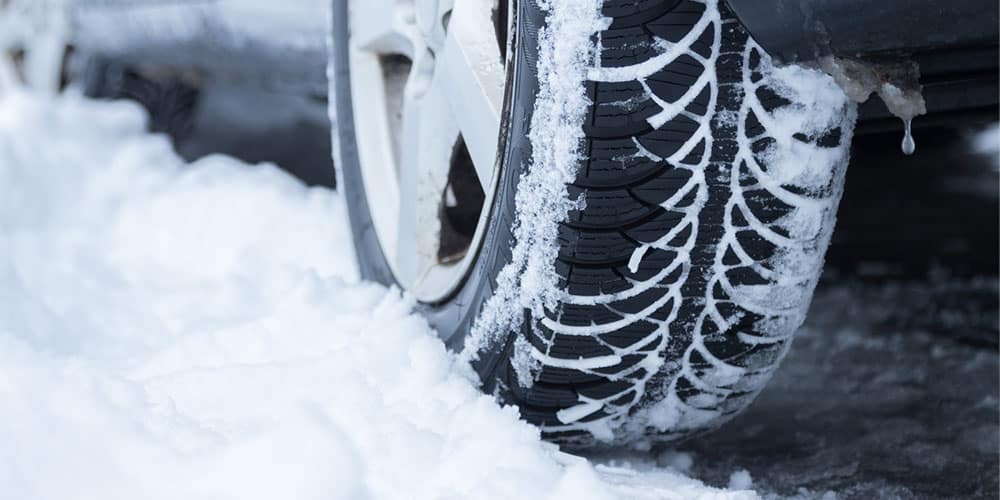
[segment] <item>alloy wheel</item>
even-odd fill
[[[473,262],[482,238],[498,178],[498,147],[507,74],[506,43],[510,25],[507,2],[434,0],[363,0],[349,5],[351,87],[361,171],[375,231],[396,281],[422,302],[434,302],[446,298],[462,281]]]

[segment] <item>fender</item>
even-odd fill
[[[740,21],[757,42],[779,63],[809,63],[825,56],[854,59],[876,63],[915,62],[919,70],[919,80],[926,103],[928,115],[917,120],[918,126],[983,123],[996,122],[1000,95],[997,75],[1000,64],[998,45],[998,5],[994,0],[726,0]],[[879,99],[870,99],[859,108],[861,129],[871,131],[898,129],[899,123]]]
[[[126,64],[150,79],[178,78],[194,86],[210,81],[320,97],[325,97],[327,91],[326,66],[327,11],[330,3],[344,0],[287,0],[268,2],[249,0],[66,0],[74,47],[83,53]]]
[[[781,62],[808,62],[827,55],[857,58],[900,56],[944,48],[997,46],[998,40],[998,4],[991,0],[726,0],[749,32],[764,49]]]

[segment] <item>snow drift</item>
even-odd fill
[[[754,493],[718,491],[668,469],[597,466],[539,441],[539,432],[479,392],[422,319],[411,313],[411,302],[396,291],[358,281],[341,199],[332,191],[306,187],[271,165],[249,166],[219,155],[186,165],[172,153],[167,138],[143,133],[145,117],[134,103],[93,103],[73,93],[51,100],[27,94],[10,94],[0,100],[0,414],[0,498],[34,499],[281,498],[754,498]]]

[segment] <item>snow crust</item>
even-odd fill
[[[735,305],[764,317],[756,322],[752,332],[736,331],[742,343],[754,345],[784,342],[783,350],[772,366],[778,365],[790,346],[789,341],[805,319],[817,283],[836,220],[836,212],[842,192],[857,108],[830,76],[817,70],[796,66],[776,67],[751,39],[744,50],[743,82],[744,98],[737,113],[717,115],[716,119],[729,120],[737,130],[738,151],[733,166],[746,167],[746,175],[755,181],[754,189],[762,189],[792,209],[769,225],[756,218],[746,202],[740,176],[732,175],[730,187],[733,193],[724,210],[728,215],[735,206],[747,217],[748,228],[775,246],[775,254],[767,260],[766,285],[732,285],[726,272],[734,266],[726,265],[718,252],[707,290],[711,291],[718,283]],[[714,395],[736,391],[758,393],[772,376],[774,367],[753,375],[712,355],[705,345],[700,323],[694,326],[692,343],[680,364],[678,374],[654,404],[637,412],[625,424],[638,434],[647,425],[663,430],[694,429],[717,426],[734,417],[735,413],[723,417]],[[754,265],[754,260],[742,250],[736,236],[737,228],[730,215],[726,216],[721,247],[734,249],[741,265]],[[712,295],[705,296],[707,306],[698,321],[713,321],[718,331],[730,330],[740,318],[720,319]],[[699,379],[706,394],[682,401],[674,387],[681,374],[688,380]],[[766,86],[788,101],[787,105],[767,113],[756,96],[759,86]],[[750,137],[745,124],[751,112],[766,130],[761,136]],[[698,352],[712,367],[695,372],[689,362],[691,352]],[[748,64],[754,51],[761,55],[760,80],[755,82]],[[834,130],[839,130],[839,139],[834,147],[821,147],[819,139]],[[774,142],[759,154],[754,152],[753,143],[765,136]]]
[[[73,93],[50,99],[15,92],[0,99],[0,415],[0,499],[119,499],[498,498],[757,498],[752,492],[711,489],[675,470],[633,467],[628,464],[596,465],[540,442],[538,430],[518,420],[515,408],[501,408],[469,382],[463,366],[397,291],[358,281],[341,197],[323,188],[307,188],[270,164],[251,166],[217,155],[186,165],[173,154],[166,138],[143,133],[145,118],[137,104],[90,102]]]
[[[849,59],[839,59],[828,55],[819,60],[819,66],[830,75],[853,102],[864,103],[874,92],[881,97],[890,112],[904,121],[912,120],[916,116],[926,114],[926,104],[922,94],[922,88],[919,82],[919,68],[915,63],[877,64]]]
[[[824,256],[835,226],[837,208],[844,188],[844,173],[849,160],[849,149],[857,113],[854,105],[829,76],[817,70],[798,66],[774,67],[766,57],[763,62],[764,83],[791,103],[770,114],[760,112],[757,116],[775,142],[759,156],[767,166],[765,173],[751,154],[751,140],[742,133],[739,139],[741,154],[754,172],[760,185],[782,202],[795,208],[776,222],[775,227],[785,231],[787,238],[759,222],[751,222],[751,227],[779,248],[769,262],[774,270],[769,285],[736,287],[731,292],[736,302],[747,304],[748,310],[763,310],[772,313],[771,325],[757,325],[765,336],[760,342],[767,343],[794,333],[804,320],[823,266]],[[819,147],[815,139],[836,129],[842,133],[837,147]],[[793,186],[805,194],[787,191],[786,186]],[[745,104],[744,115],[757,103]],[[797,136],[814,139],[810,141],[797,140]],[[743,83],[752,89],[748,79]]]
[[[558,278],[553,265],[558,255],[558,225],[577,204],[586,200],[570,200],[566,186],[574,180],[581,160],[580,148],[585,137],[581,124],[589,104],[584,85],[589,67],[593,66],[597,48],[591,40],[592,35],[607,28],[609,21],[600,14],[601,1],[596,0],[547,0],[540,3],[548,22],[538,33],[539,52],[537,66],[539,85],[529,136],[533,152],[531,163],[519,182],[516,197],[516,220],[513,232],[516,240],[511,261],[499,274],[496,289],[480,314],[466,343],[465,358],[472,358],[520,327],[525,309],[530,310],[535,318],[543,317],[545,308],[554,309],[564,294],[557,286]],[[519,336],[515,345],[514,362],[519,381],[524,387],[532,385],[532,372],[538,364],[527,342]]]

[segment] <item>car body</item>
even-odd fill
[[[917,64],[928,116],[916,121],[916,126],[943,123],[958,124],[997,120],[998,88],[998,4],[982,0],[921,1],[815,0],[727,0],[732,9],[761,46],[779,61],[809,64],[826,55],[877,63],[911,61]],[[326,93],[326,53],[329,0],[292,0],[278,4],[254,0],[185,1],[173,0],[68,0],[75,44],[85,53],[110,58],[133,66],[149,76],[180,75],[194,83],[211,80],[318,96]],[[861,131],[901,127],[882,102],[873,98],[860,107]]]
[[[327,0],[291,0],[278,3],[250,0],[201,1],[151,0],[68,0],[69,15],[74,46],[85,54],[114,60],[129,65],[154,78],[179,76],[193,84],[211,81],[280,90],[284,92],[323,96],[326,92],[326,34],[329,21]]]
[[[879,63],[890,61],[912,61],[917,64],[929,116],[920,120],[926,123],[996,120],[998,73],[998,5],[980,0],[952,0],[945,2],[933,0],[906,1],[830,0],[729,0],[730,5],[758,43],[774,57],[783,62],[808,62],[824,56],[849,58]],[[899,126],[881,102],[875,98],[862,106],[861,117],[870,130],[877,121],[891,120],[890,126]]]

